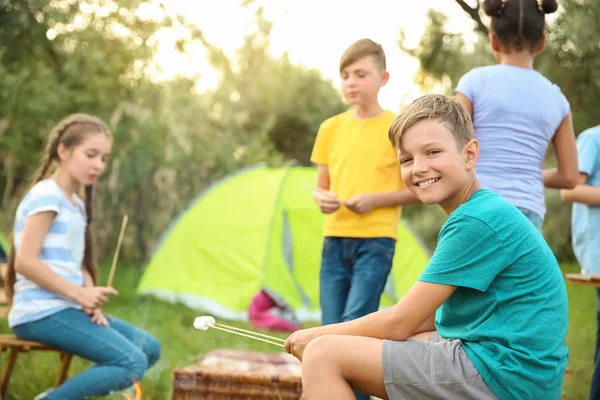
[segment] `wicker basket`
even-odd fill
[[[301,375],[301,366],[297,359],[285,353],[265,353],[243,350],[218,349],[198,358],[192,365],[175,370],[173,377],[173,393],[172,400],[190,400],[195,399],[222,400],[239,400],[243,399],[252,400],[262,399],[275,400],[297,400],[302,398]]]

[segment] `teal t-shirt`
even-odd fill
[[[568,304],[565,283],[555,257],[542,236],[524,214],[494,192],[482,189],[474,193],[469,200],[452,212],[440,232],[436,249],[419,281],[457,286],[457,290],[437,310],[435,322],[440,337],[461,339],[466,353],[492,392],[500,399],[559,399],[569,351],[564,342],[568,326]]]

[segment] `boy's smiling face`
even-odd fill
[[[401,141],[402,148],[398,150],[398,158],[401,168],[402,177],[408,189],[425,204],[439,204],[448,214],[455,209],[465,200],[463,194],[468,191],[469,183],[475,180],[474,167],[478,157],[478,144],[476,140],[471,140],[461,150],[453,135],[443,122],[433,119],[424,119],[411,126],[402,134]]]

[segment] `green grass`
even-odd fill
[[[144,399],[170,399],[172,372],[176,368],[188,365],[199,355],[217,348],[230,348],[251,349],[261,351],[279,351],[274,346],[223,332],[212,330],[205,332],[197,332],[192,329],[192,322],[201,312],[191,310],[180,304],[168,304],[149,297],[137,296],[133,291],[141,273],[137,269],[118,266],[114,282],[121,295],[111,300],[104,311],[130,322],[153,333],[161,341],[163,353],[160,360],[147,374],[141,382],[144,393]],[[566,341],[570,349],[569,367],[572,371],[564,386],[564,399],[586,399],[588,393],[593,367],[592,358],[595,340],[595,321],[596,299],[592,288],[569,285],[570,315],[569,319],[570,327]],[[56,375],[57,356],[53,354],[35,352],[20,355],[12,375],[7,399],[29,400],[39,393],[51,386]],[[88,362],[75,357],[68,372],[70,377],[90,366]],[[567,265],[563,267],[565,272],[576,272],[579,268],[575,265]],[[5,321],[0,321],[0,332],[10,332]],[[113,394],[106,399],[123,399],[122,394]],[[247,329],[252,329],[248,324],[229,323]],[[106,270],[104,270],[99,282],[106,282]],[[6,353],[2,354],[2,363],[6,362]]]
[[[569,329],[567,334],[566,343],[570,351],[568,364],[571,370],[570,376],[566,379],[563,390],[563,399],[580,400],[588,398],[592,375],[594,366],[593,359],[596,337],[596,295],[594,289],[590,287],[569,284],[567,287],[569,299]],[[579,265],[562,265],[563,272],[579,272]]]

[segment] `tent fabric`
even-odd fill
[[[313,202],[310,190],[303,187],[302,183],[315,185],[317,168],[302,167],[270,168],[260,165],[234,174],[211,186],[195,199],[163,235],[138,285],[138,292],[153,295],[172,302],[181,302],[194,309],[202,310],[220,318],[248,321],[248,307],[256,294],[265,289],[277,294],[293,309],[300,321],[319,320],[319,274],[324,216]],[[428,262],[429,254],[405,221],[400,221],[393,267],[381,303],[382,308],[392,306],[414,283]]]
[[[7,238],[1,233],[0,234],[0,264],[8,262],[7,261],[9,249],[9,242]]]

